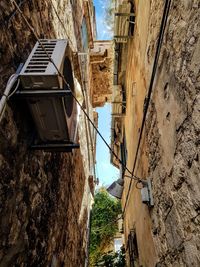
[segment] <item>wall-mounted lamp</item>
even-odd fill
[[[113,196],[119,199],[121,199],[123,191],[124,180],[122,179],[118,179],[118,180],[114,182],[107,188],[107,192]]]
[[[149,178],[145,180],[141,180],[138,182],[142,184],[142,188],[138,188],[136,185],[136,187],[141,190],[141,194],[142,202],[150,207],[153,207],[154,205],[151,182],[150,178]],[[118,180],[114,182],[107,188],[107,192],[113,196],[119,199],[123,198],[122,197],[124,182],[124,180],[122,179],[118,179]],[[131,176],[124,175],[127,177],[133,179]]]

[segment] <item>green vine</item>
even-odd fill
[[[104,253],[104,249],[108,246],[113,239],[118,229],[117,222],[115,222],[118,216],[121,212],[121,205],[119,201],[110,196],[107,192],[105,188],[101,188],[95,195],[93,208],[91,215],[91,224],[90,247],[90,266],[97,266],[96,263],[101,257]]]

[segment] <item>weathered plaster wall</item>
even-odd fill
[[[4,117],[0,125],[0,266],[4,267],[17,266],[84,266],[85,254],[83,242],[87,218],[87,210],[82,216],[78,223],[85,181],[84,170],[82,164],[82,159],[79,149],[70,154],[58,153],[45,153],[41,151],[34,152],[28,149],[34,132],[34,128],[26,107],[23,103],[11,101],[7,107]],[[19,63],[25,61],[35,42],[34,38],[20,16],[8,1],[0,1],[0,58],[1,62],[0,69],[0,84],[2,93],[8,78],[16,69]],[[54,15],[50,1],[36,1],[23,1],[21,5],[22,10],[41,38],[66,37],[61,29],[61,24],[51,22]],[[65,8],[59,7],[59,14],[65,21],[70,10],[70,1],[65,1]]]
[[[151,110],[148,120],[147,136],[149,147],[149,173],[153,180],[153,184],[155,204],[151,214],[154,240],[158,255],[160,266],[200,266],[200,223],[199,219],[200,211],[200,172],[199,155],[200,117],[200,74],[199,70],[200,58],[200,6],[199,1],[172,1],[170,13],[157,74]],[[153,24],[153,13],[151,14],[149,27],[150,31],[149,40],[152,44],[153,38],[152,34]],[[160,1],[153,1],[152,10],[156,10]]]
[[[129,39],[128,43],[125,48],[122,49],[122,58],[124,55],[127,59],[126,68],[123,62],[123,69],[126,69],[125,78],[121,80],[126,91],[126,106],[125,127],[125,131],[128,155],[127,160],[127,168],[132,171],[139,137],[143,112],[143,105],[147,89],[148,83],[147,69],[145,63],[146,46],[148,34],[148,25],[150,9],[150,1],[141,0],[135,2],[136,24],[133,38]],[[148,207],[141,202],[141,197],[140,190],[136,188],[136,182],[133,180],[130,190],[130,194],[127,203],[126,210],[124,216],[124,227],[126,247],[128,240],[128,235],[132,229],[136,234],[139,257],[139,259],[135,258],[139,266],[147,267],[148,266],[155,266],[157,260],[156,251],[153,242],[151,230],[151,222]],[[148,171],[148,159],[145,152],[146,148],[146,144],[144,140],[141,141],[142,147],[139,153],[139,159],[137,162],[134,174],[143,178],[147,177]],[[125,178],[125,182],[122,200],[122,206],[125,205],[127,194],[129,190],[130,178]],[[128,249],[127,251],[127,262],[129,263]],[[148,68],[152,67],[149,63]]]
[[[136,175],[142,178],[150,176],[153,181],[153,194],[155,202],[154,208],[149,210],[147,206],[141,203],[140,190],[136,189],[134,181],[132,185],[124,220],[126,241],[130,229],[135,229],[137,237],[139,256],[139,265],[144,266],[172,266],[200,266],[199,240],[200,236],[199,209],[200,192],[199,188],[200,180],[199,148],[200,120],[200,96],[199,69],[200,59],[199,55],[200,47],[199,33],[200,29],[199,21],[200,7],[199,1],[178,1],[174,0],[171,7],[156,75],[151,103],[135,171]],[[165,1],[142,1],[135,1],[136,23],[134,38],[128,42],[127,51],[128,55],[127,68],[125,83],[127,95],[127,104],[125,124],[128,152],[128,168],[132,170],[143,113],[144,101],[149,84],[155,53],[156,43]],[[130,180],[126,177],[122,202],[124,206]]]

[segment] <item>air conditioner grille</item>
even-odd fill
[[[53,88],[54,89],[59,88],[63,88],[63,83],[62,78],[58,74],[58,72],[63,70],[63,64],[65,57],[67,47],[68,43],[66,39],[54,39],[49,40],[45,39],[44,41],[43,39],[36,43],[24,65],[20,73],[20,77],[24,89],[38,88],[43,89]],[[44,51],[43,46],[44,46],[46,51]],[[48,59],[51,58],[51,60]]]
[[[54,51],[56,45],[56,41],[44,40],[41,41],[41,42],[44,47],[46,51],[46,52],[45,52],[43,48],[39,43],[32,57],[29,62],[25,71],[25,73],[44,73],[46,70],[49,63],[49,59],[46,53],[47,52],[50,57],[52,57],[52,55]]]

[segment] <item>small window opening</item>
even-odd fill
[[[128,236],[128,247],[129,255],[130,267],[134,267],[137,266],[137,265],[139,258],[138,250],[137,239],[135,230],[131,230]]]

